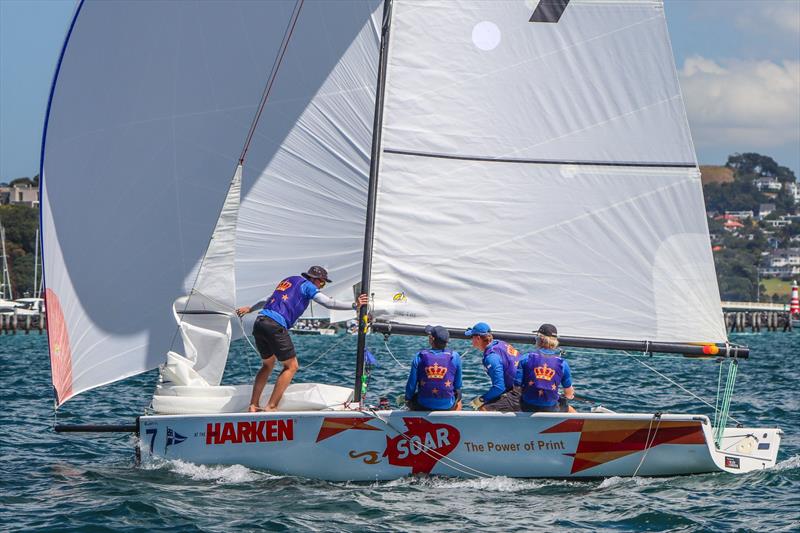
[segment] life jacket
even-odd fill
[[[307,307],[310,300],[303,295],[301,287],[307,280],[300,276],[291,276],[281,281],[277,286],[273,293],[267,300],[262,310],[270,310],[281,315],[286,321],[287,328],[291,328],[296,321],[303,313]]]
[[[538,350],[526,354],[527,360],[523,363],[522,376],[522,400],[525,404],[548,406],[557,405],[559,398],[558,388],[564,376],[563,359],[553,354],[546,354]]]
[[[518,351],[511,345],[503,341],[495,340],[484,350],[483,364],[486,371],[489,372],[489,367],[487,362],[487,358],[491,353],[495,353],[500,356],[503,366],[503,373],[504,383],[506,391],[511,390],[513,387],[517,369],[521,357]]]
[[[452,350],[434,351],[427,348],[419,353],[420,360],[417,371],[418,392],[416,397],[424,403],[425,398],[436,399],[455,399],[455,388],[456,368]]]

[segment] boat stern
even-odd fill
[[[721,470],[732,473],[743,473],[771,468],[775,466],[783,432],[778,428],[726,428],[719,449],[713,450],[714,459]]]

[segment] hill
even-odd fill
[[[734,181],[734,170],[726,166],[708,165],[700,165],[701,177],[702,184],[705,185],[712,183],[730,183]]]

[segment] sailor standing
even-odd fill
[[[256,375],[249,408],[249,412],[260,411],[259,403],[260,397],[274,367],[276,360],[281,361],[283,369],[276,381],[273,391],[264,410],[274,411],[292,380],[299,367],[294,346],[288,331],[305,310],[312,300],[329,309],[344,310],[351,309],[356,310],[369,302],[366,294],[361,294],[354,303],[340,302],[319,292],[326,284],[331,282],[325,269],[320,266],[313,266],[300,276],[291,276],[282,280],[278,285],[270,297],[249,307],[245,306],[236,310],[240,317],[257,309],[261,309],[254,325],[253,332],[258,350],[262,359],[262,366]]]
[[[574,389],[572,385],[571,372],[567,361],[560,357],[558,348],[557,329],[553,324],[542,324],[537,331],[536,350],[524,355],[520,361],[516,379],[516,383],[521,386],[521,410],[528,412],[576,412],[573,408],[569,406],[567,400],[574,398]],[[565,395],[559,396],[559,384],[563,389]]]
[[[494,339],[489,325],[483,322],[479,322],[465,332],[465,336],[471,337],[473,347],[483,351],[483,366],[491,380],[492,386],[486,393],[472,400],[471,405],[476,409],[484,411],[491,411],[514,412],[519,410],[519,391],[514,385],[520,354],[513,346],[503,341]]]

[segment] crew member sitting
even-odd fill
[[[406,405],[412,410],[461,410],[462,367],[460,355],[456,352],[446,348],[449,338],[449,333],[447,329],[441,326],[427,326],[425,330],[428,335],[428,340],[431,348],[422,350],[416,354],[413,359],[405,393]]]
[[[574,408],[568,405],[567,399],[574,399],[574,388],[572,384],[570,368],[566,360],[559,356],[557,333],[556,327],[551,324],[542,324],[537,331],[536,350],[525,354],[520,361],[516,379],[516,383],[521,386],[521,410],[527,412],[576,412]],[[563,396],[559,397],[558,386],[563,387]]]
[[[473,347],[483,351],[483,365],[491,380],[492,386],[486,393],[473,399],[471,404],[474,408],[485,411],[497,411],[510,412],[519,411],[519,390],[514,388],[514,383],[520,356],[518,351],[511,345],[503,341],[494,339],[489,325],[483,322],[479,322],[465,332],[466,337],[471,337]]]

